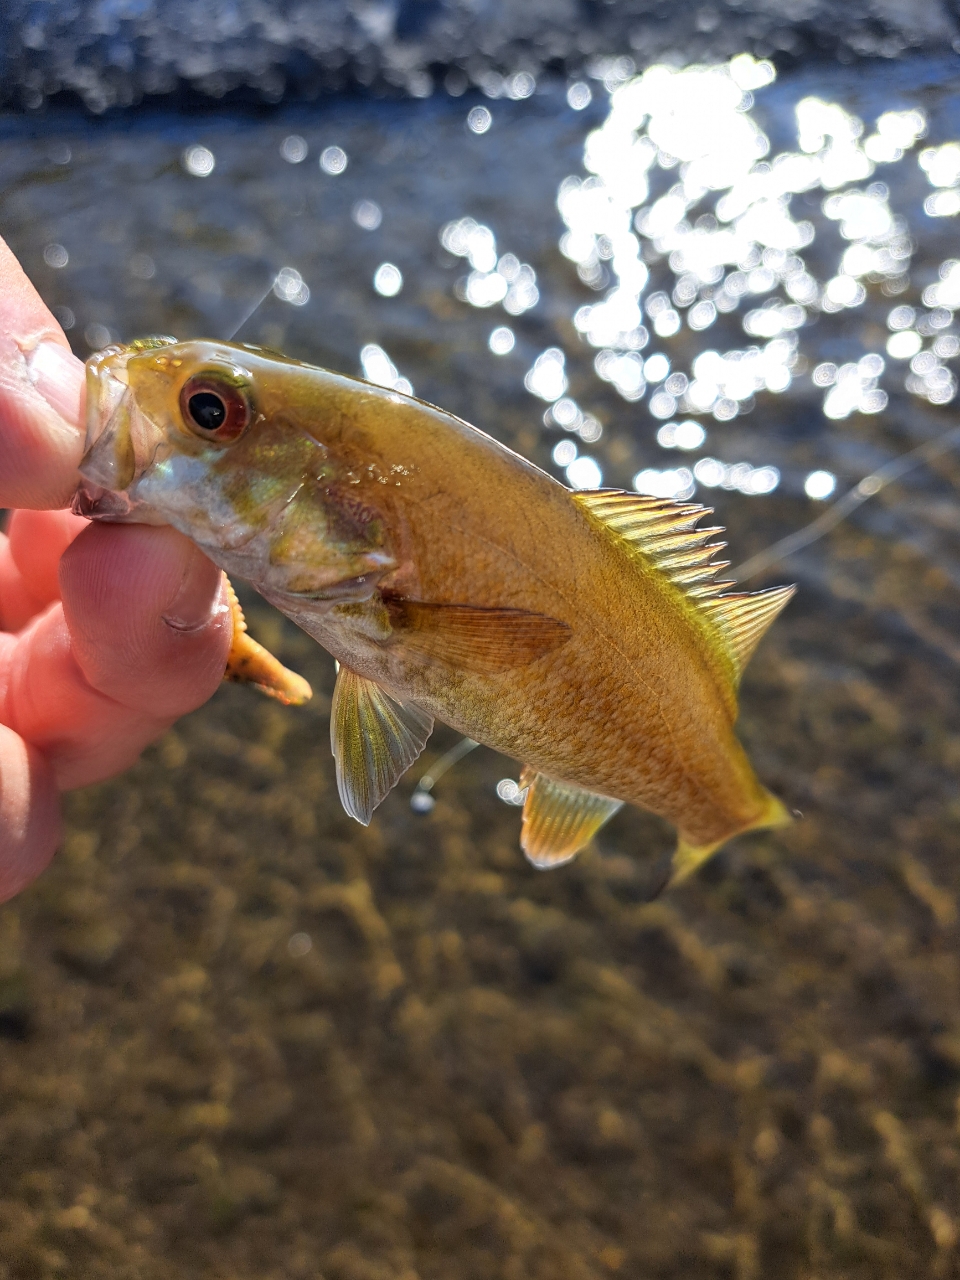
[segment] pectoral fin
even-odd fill
[[[251,684],[264,693],[287,705],[302,705],[312,697],[312,689],[307,681],[282,665],[276,657],[249,636],[243,612],[229,579],[223,575],[233,624],[233,635],[223,681]]]
[[[336,763],[338,788],[342,804],[348,814],[364,825],[368,825],[374,811],[403,774],[421,753],[433,729],[433,718],[415,703],[398,701],[375,683],[340,665],[333,698],[331,721],[331,744]]]
[[[527,767],[521,775],[521,787],[528,788],[522,818],[521,846],[530,863],[541,869],[553,868],[570,860],[589,842],[602,825],[622,807],[622,802],[556,781]]]
[[[518,609],[413,601],[384,592],[384,600],[393,630],[406,649],[423,657],[476,673],[483,674],[526,665],[563,644],[569,638],[570,628],[566,623],[545,615]]]

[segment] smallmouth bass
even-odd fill
[[[792,587],[737,594],[718,578],[716,528],[698,527],[709,509],[612,490],[573,492],[471,425],[413,398],[242,344],[157,338],[105,349],[88,360],[88,428],[77,510],[94,518],[171,524],[228,573],[244,578],[333,655],[339,665],[330,725],[340,795],[347,813],[364,823],[423,749],[437,719],[523,763],[522,849],[536,866],[556,866],[572,858],[625,801],[654,811],[679,829],[670,882],[680,881],[729,839],[742,832],[790,821],[782,804],[760,784],[734,732],[739,676],[764,632],[794,592]],[[296,702],[270,654],[245,654],[255,681]]]

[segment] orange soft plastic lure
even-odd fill
[[[327,649],[340,663],[330,724],[340,794],[347,812],[364,823],[423,749],[436,718],[523,763],[524,802],[521,845],[539,868],[569,860],[625,801],[659,813],[679,829],[670,882],[684,878],[733,835],[789,821],[785,809],[759,782],[734,732],[739,678],[760,638],[794,592],[790,586],[744,595],[718,579],[716,528],[699,528],[707,509],[613,490],[573,492],[474,427],[421,401],[245,345],[151,339],[102,351],[88,361],[88,436],[78,508],[90,516],[172,524],[229,573],[244,578]],[[248,666],[256,682],[293,702],[305,692],[262,650]]]

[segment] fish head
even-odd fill
[[[87,361],[87,435],[75,510],[92,519],[173,525],[226,570],[244,577],[269,596],[291,596],[335,603],[370,598],[380,578],[396,566],[386,517],[361,460],[337,448],[334,430],[323,434],[324,399],[314,376],[335,377],[263,349],[216,341],[149,338],[99,351]]]

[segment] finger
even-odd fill
[[[5,244],[0,239],[0,507],[51,508],[66,506],[76,485],[76,469],[83,449],[82,406],[84,375],[82,362],[72,355],[63,332]]]
[[[60,788],[79,786],[108,777],[128,766],[176,717],[202,704],[215,690],[223,677],[232,629],[220,572],[189,542],[170,528],[92,524],[71,544],[61,561],[62,604],[51,605],[17,636],[0,636],[0,718],[46,754]]]
[[[10,632],[19,630],[36,612],[33,601],[26,589],[21,575],[10,552],[9,541],[6,534],[0,534],[0,632]]]
[[[50,861],[60,840],[61,830],[57,790],[52,770],[41,754],[6,726],[0,725],[0,902],[10,899],[37,876]]]
[[[8,632],[18,630],[47,605],[59,597],[58,565],[62,554],[88,522],[66,510],[37,512],[20,510],[13,513],[10,523],[9,536],[0,540],[0,627]]]
[[[90,686],[72,652],[71,635],[59,602],[34,619],[18,636],[0,637],[0,667],[0,719],[42,753],[51,767],[57,785],[61,790],[84,785],[112,776],[135,762],[146,745],[164,731],[173,718],[153,717],[145,713],[131,710]]]
[[[132,710],[172,719],[193,709],[209,698],[222,680],[233,629],[220,571],[182,535],[168,527],[92,524],[73,542],[61,560],[60,585],[74,656],[90,686]]]

